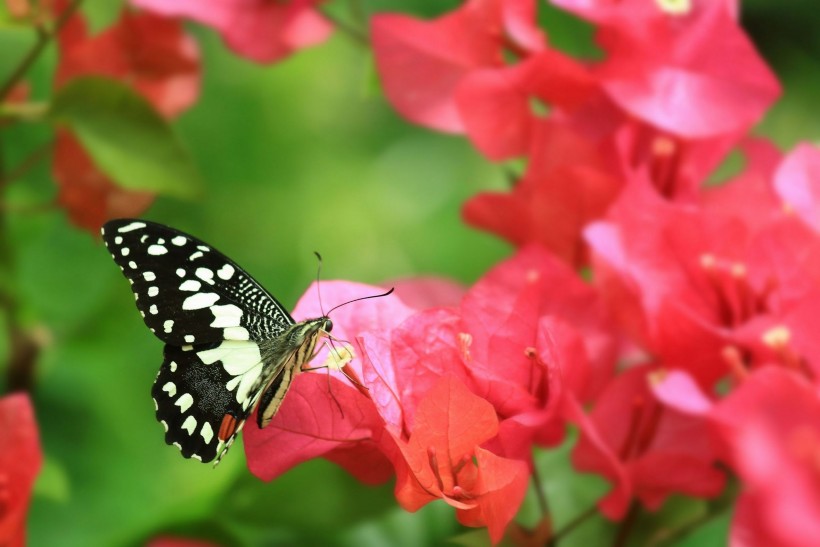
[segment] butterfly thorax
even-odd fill
[[[261,398],[258,407],[257,425],[261,428],[267,426],[278,410],[290,386],[294,376],[300,372],[303,366],[314,357],[319,339],[331,331],[333,323],[326,316],[297,323],[289,327],[284,334],[260,344],[266,372],[261,375],[260,380],[268,385],[260,387]]]

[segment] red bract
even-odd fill
[[[430,501],[441,499],[456,508],[459,521],[468,526],[487,526],[493,543],[500,540],[508,523],[512,520],[525,494],[529,475],[527,467],[523,462],[501,458],[478,446],[496,433],[498,422],[492,405],[469,391],[461,382],[451,376],[445,376],[425,395],[416,411],[414,427],[408,439],[395,438],[402,458],[397,464],[396,496],[400,504],[408,511],[415,511]]]
[[[539,119],[544,115],[535,111],[539,106],[551,109],[553,118],[574,113],[578,109],[599,98],[601,89],[586,67],[573,59],[553,49],[546,48],[525,58],[513,66],[476,69],[467,74],[457,88],[456,97],[458,112],[468,136],[476,147],[490,159],[501,160],[528,153]]]
[[[190,107],[197,100],[200,78],[197,46],[177,22],[150,14],[134,14],[126,10],[114,25],[98,35],[89,37],[82,15],[74,14],[59,33],[59,62],[55,78],[58,87],[75,77],[90,75],[103,75],[131,85],[165,116],[173,116]],[[57,134],[53,165],[53,175],[59,186],[58,202],[66,209],[72,222],[95,233],[105,220],[114,217],[138,216],[152,203],[154,194],[123,189],[99,169],[77,139],[69,132],[61,131]]]
[[[316,9],[321,0],[291,0],[281,1],[259,0],[211,0],[204,2],[197,0],[130,0],[133,5],[165,16],[187,18],[212,27],[220,33],[229,47],[242,56],[260,63],[274,62],[298,50],[318,44],[326,40],[332,31],[332,26]]]
[[[602,513],[613,519],[623,518],[634,496],[650,509],[657,509],[670,494],[679,493],[697,497],[712,497],[719,494],[724,484],[724,476],[713,465],[718,453],[718,448],[709,435],[709,424],[703,417],[687,415],[661,404],[650,391],[651,374],[657,374],[657,367],[645,365],[628,370],[612,381],[598,399],[591,413],[587,416],[576,402],[568,399],[568,414],[581,428],[581,436],[572,454],[573,464],[578,470],[599,473],[612,483],[612,489],[599,504]]]
[[[42,456],[34,414],[28,395],[14,394],[0,398],[0,444],[3,448],[0,452],[0,544],[17,547],[25,545],[25,528],[26,518],[32,486],[42,464]]]
[[[364,394],[338,371],[319,370],[297,376],[279,411],[269,426],[261,430],[256,426],[254,413],[244,431],[244,443],[249,467],[254,474],[265,480],[270,480],[297,464],[315,457],[322,456],[339,464],[361,480],[368,483],[383,482],[391,475],[391,466],[379,448],[384,428],[384,419],[377,413],[368,393]],[[395,295],[355,302],[333,311],[335,346],[341,352],[345,340],[353,341],[368,330],[382,331],[393,327],[414,311],[402,303]],[[321,285],[323,299],[331,305],[337,305],[352,299],[384,292],[382,288],[360,284],[328,280]],[[323,315],[315,285],[311,285],[294,309],[293,315],[300,320]],[[332,362],[333,355],[324,347],[313,361],[313,367]],[[362,378],[360,359],[356,359],[345,367],[354,378]],[[353,346],[348,349],[358,354],[359,348]]]
[[[718,2],[712,2],[679,18],[652,18],[641,24],[630,23],[601,29],[598,39],[607,56],[605,61],[596,67],[595,71],[607,93],[622,108],[633,116],[673,135],[689,138],[702,138],[743,132],[756,123],[780,93],[780,87],[774,75],[760,57],[747,37],[727,9]]]
[[[623,323],[635,338],[667,365],[684,367],[707,389],[729,372],[769,363],[773,359],[785,364],[792,360],[783,349],[789,346],[789,339],[777,334],[800,326],[789,318],[798,308],[814,300],[809,298],[820,282],[820,240],[796,220],[774,208],[766,223],[747,224],[745,217],[719,211],[666,202],[641,184],[631,184],[610,210],[607,222],[594,223],[587,231],[588,240],[600,259],[596,261],[596,278]],[[800,313],[820,313],[820,309],[814,308]]]
[[[589,222],[601,217],[620,189],[621,182],[608,174],[610,170],[599,155],[594,144],[563,124],[553,121],[543,120],[534,125],[529,155],[530,159],[526,173],[510,193],[488,192],[477,195],[464,204],[463,215],[466,221],[474,226],[496,233],[518,246],[536,242],[542,244],[568,263],[577,266],[585,264],[588,258],[587,248],[582,239],[582,231]]]
[[[82,16],[74,15],[59,35],[60,59],[56,75],[56,82],[59,87],[74,77],[89,75],[101,75],[120,80],[133,87],[167,117],[175,116],[193,105],[198,96],[200,80],[199,55],[196,43],[185,34],[182,26],[179,22],[147,13],[134,14],[126,10],[115,24],[98,35],[88,36]]]
[[[410,317],[388,335],[362,337],[361,344],[365,353],[362,374],[371,396],[392,435],[400,435],[415,428],[414,412],[427,392],[445,375],[454,376],[495,407],[501,421],[498,434],[489,445],[496,454],[529,461],[533,443],[554,444],[563,435],[563,423],[559,410],[564,391],[568,390],[585,397],[596,392],[611,375],[615,349],[607,318],[595,292],[578,279],[571,270],[539,248],[532,245],[492,270],[465,295],[460,309],[437,308],[426,310]]]
[[[544,48],[543,37],[535,25],[535,2],[531,0],[470,0],[458,9],[433,21],[424,21],[401,15],[378,15],[372,18],[372,39],[377,66],[387,98],[400,113],[413,122],[443,131],[460,132],[465,129],[455,102],[455,93],[465,76],[482,67],[503,67],[505,49],[521,55]]]
[[[110,218],[139,216],[153,201],[154,194],[122,189],[98,169],[88,154],[79,142],[70,132],[58,131],[54,147],[53,174],[59,188],[57,201],[66,210],[73,223],[96,233],[104,222]]]
[[[667,0],[622,0],[614,3],[609,0],[551,0],[552,4],[572,12],[586,19],[603,26],[632,26],[636,28],[650,21],[666,20],[668,24],[686,24],[688,17],[693,14],[697,15],[704,10],[718,4],[736,19],[738,11],[738,0],[695,0],[689,1]]]
[[[775,187],[779,195],[796,214],[816,232],[820,233],[820,147],[811,144],[805,143],[799,145],[787,156],[779,167],[775,176]]]
[[[716,407],[715,416],[723,436],[729,447],[733,466],[743,481],[744,486],[732,524],[731,545],[738,547],[774,545],[792,547],[811,545],[820,534],[820,399],[816,387],[794,373],[771,367],[754,373],[739,388]]]

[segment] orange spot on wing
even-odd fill
[[[224,414],[219,430],[218,435],[218,439],[222,441],[227,441],[236,431],[237,425],[238,423],[235,417],[231,414]]]

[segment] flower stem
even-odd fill
[[[356,27],[336,15],[327,9],[320,9],[322,15],[338,29],[356,42],[366,47],[369,47],[369,37],[366,31]]]
[[[532,478],[538,503],[543,517],[548,519],[550,515],[549,505],[547,500],[543,483],[536,465],[533,465]]]
[[[0,103],[6,98],[25,75],[51,40],[58,34],[60,30],[81,5],[82,0],[73,0],[65,10],[60,15],[55,22],[53,28],[49,30],[41,26],[37,26],[37,38],[35,43],[0,88]]]
[[[24,176],[41,161],[47,158],[52,152],[54,145],[54,141],[50,140],[37,148],[32,152],[16,166],[8,170],[8,172],[0,172],[0,189],[14,181]]]
[[[4,211],[0,208],[0,319],[4,319],[6,334],[10,344],[6,369],[7,373],[7,391],[14,391],[23,390],[30,391],[34,383],[36,361],[39,353],[39,346],[30,333],[21,326],[19,315],[19,303],[16,297],[14,287],[14,257],[8,236],[7,219]],[[4,171],[2,160],[2,149],[0,145],[0,180]],[[0,202],[2,199],[2,186],[0,186]]]
[[[578,527],[599,511],[596,503],[574,518],[562,528],[554,533],[549,541],[549,545],[552,546],[557,545],[559,541],[572,532]]]
[[[635,501],[633,501],[630,506],[626,516],[618,528],[617,534],[612,544],[612,547],[624,547],[626,544],[631,530],[639,515],[641,510],[640,505]]]

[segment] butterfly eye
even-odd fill
[[[332,321],[329,319],[325,319],[324,325],[323,326],[323,330],[328,333],[332,331],[333,325]]]

